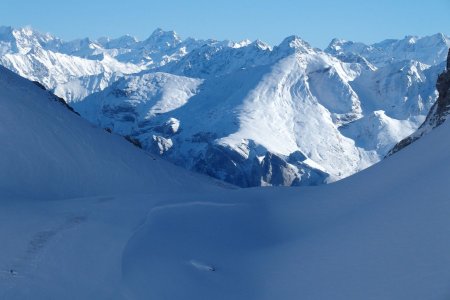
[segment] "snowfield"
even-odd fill
[[[149,156],[123,139],[91,126],[43,89],[5,69],[0,68],[0,201],[0,299],[335,299],[433,299],[444,300],[450,298],[450,199],[447,188],[450,184],[448,174],[450,158],[450,123],[445,123],[403,150],[372,167],[339,182],[318,187],[286,188],[282,187],[238,189],[189,172]]]

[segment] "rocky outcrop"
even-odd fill
[[[207,146],[207,150],[204,156],[194,158],[194,165],[193,170],[225,181],[241,187],[268,186],[295,186],[318,185],[326,183],[329,176],[329,174],[311,166],[307,162],[307,157],[299,151],[292,153],[288,156],[279,155],[271,152],[261,146],[255,145],[253,141],[249,141],[249,144],[245,154],[236,151],[227,146],[213,143]]]
[[[389,153],[387,156],[389,156],[399,151],[412,143],[427,133],[432,129],[444,123],[448,116],[450,112],[450,49],[449,49],[446,67],[446,69],[443,73],[439,75],[436,86],[439,96],[437,100],[431,109],[425,121],[424,122],[415,133],[399,142]]]
[[[434,127],[441,125],[445,121],[448,114],[450,110],[450,48],[449,50],[447,62],[447,69],[439,76],[436,87],[439,93],[439,97],[435,105],[435,112],[434,116],[429,116],[429,120],[430,124],[434,125]]]

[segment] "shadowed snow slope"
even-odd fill
[[[179,299],[402,299],[448,299],[450,295],[450,199],[448,195],[450,156],[449,124],[445,124],[405,150],[373,167],[338,183],[315,188],[291,189],[252,189],[235,191],[228,194],[196,199],[192,204],[168,205],[153,209],[147,220],[128,243],[124,251],[122,269],[124,283],[130,298]],[[176,288],[166,283],[176,281]]]
[[[70,110],[52,94],[23,78],[0,66],[0,139],[2,143],[0,150],[0,195],[19,196],[38,198],[66,198],[108,193],[138,193],[162,190],[185,189],[202,182],[201,176],[189,173],[166,162],[153,158],[124,140],[123,138],[94,127]],[[172,174],[185,173],[185,177],[175,178]]]

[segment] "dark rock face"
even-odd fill
[[[447,61],[447,71],[450,70],[450,49],[449,49]]]
[[[418,139],[425,134],[430,130],[444,123],[450,113],[450,49],[449,49],[447,61],[447,68],[443,73],[439,75],[436,86],[439,96],[436,102],[432,107],[425,121],[424,122],[415,133],[399,142],[388,154],[387,157],[395,153],[409,145]]]
[[[298,151],[293,153],[287,157],[275,154],[265,150],[265,155],[258,157],[254,154],[255,150],[250,145],[248,158],[243,156],[234,150],[222,145],[214,144],[209,144],[205,156],[200,158],[196,158],[193,170],[225,181],[241,187],[252,187],[264,185],[281,186],[295,186],[318,185],[325,183],[329,174],[314,168],[303,162],[307,159],[304,154]]]
[[[435,126],[439,126],[445,121],[446,117],[449,113],[450,107],[450,49],[449,52],[447,62],[447,67],[446,71],[439,76],[436,87],[439,93],[439,97],[435,105],[436,107],[436,114],[435,118],[430,120],[435,122]]]

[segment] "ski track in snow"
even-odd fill
[[[43,261],[45,261],[47,252],[46,248],[50,242],[57,243],[60,239],[64,232],[72,229],[87,221],[87,215],[83,214],[66,216],[61,223],[52,227],[35,233],[27,244],[26,250],[21,254],[17,253],[15,258],[8,264],[2,267],[3,283],[8,282],[5,286],[3,290],[5,294],[11,290],[19,287],[21,280],[30,280],[38,266]],[[10,273],[12,269],[13,274]]]

